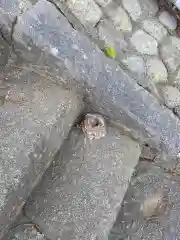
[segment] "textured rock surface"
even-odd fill
[[[141,30],[138,30],[132,35],[131,40],[132,45],[133,45],[138,52],[142,54],[155,55],[157,54],[157,46],[158,46],[157,42],[153,37]]]
[[[15,228],[11,231],[9,233],[5,238],[7,240],[46,240],[45,235],[37,231],[37,229],[34,225],[30,224],[23,224],[25,225],[21,225]]]
[[[140,153],[139,145],[128,137],[119,135],[115,129],[109,128],[107,136],[98,140],[88,141],[81,130],[74,129],[69,136],[69,139],[65,142],[64,149],[57,158],[56,162],[47,172],[38,188],[29,200],[25,209],[27,216],[31,218],[36,223],[49,239],[57,239],[59,238],[71,240],[80,239],[106,239],[108,233],[114,221],[124,195],[128,186],[128,181],[133,171],[134,166],[137,164]]]
[[[108,58],[98,49],[96,45],[91,43],[88,38],[83,36],[72,28],[65,18],[60,14],[52,4],[46,1],[40,0],[32,9],[21,16],[16,27],[14,37],[16,43],[20,40],[26,46],[24,50],[21,43],[21,48],[16,45],[16,50],[26,59],[34,61],[37,59],[37,50],[42,48],[46,55],[46,61],[49,60],[49,64],[54,67],[66,66],[66,74],[68,74],[76,80],[76,86],[85,86],[85,91],[89,106],[93,109],[117,122],[119,121],[124,124],[133,131],[138,132],[138,137],[144,137],[156,144],[171,155],[176,156],[180,150],[180,121],[172,115],[170,111],[160,105],[154,97],[142,88],[137,85],[133,79],[129,78],[127,74],[122,70],[118,63]],[[33,42],[36,46],[35,50],[33,47]]]
[[[176,107],[176,106],[180,105],[180,92],[177,88],[170,86],[162,86],[161,88],[161,92],[163,99],[164,97],[165,104],[167,107],[172,108]]]
[[[167,31],[158,21],[154,20],[146,20],[144,21],[143,21],[142,25],[144,30],[150,34],[152,36],[159,42],[167,35]]]
[[[128,15],[121,6],[117,7],[113,9],[112,8],[110,12],[108,9],[107,13],[109,17],[112,21],[114,25],[117,30],[121,30],[127,32],[131,32],[132,28],[131,21]]]
[[[146,70],[145,64],[143,58],[139,56],[133,55],[127,55],[126,57],[122,58],[122,62],[131,72],[136,73],[138,77],[140,77],[145,74]]]
[[[124,38],[124,35],[119,31],[118,31],[112,27],[112,23],[107,20],[104,20],[100,22],[98,26],[98,35],[99,39],[104,41],[107,45],[116,47],[120,49],[126,49],[127,47],[127,43]]]
[[[164,11],[160,13],[159,17],[159,21],[165,26],[169,29],[171,30],[175,30],[177,26],[177,22],[175,18],[167,12],[165,11]]]
[[[103,7],[107,6],[106,5],[111,3],[113,1],[111,0],[95,0],[96,3]]]
[[[102,15],[101,9],[99,7],[93,0],[80,0],[76,1],[72,0],[68,0],[67,3],[68,6],[72,11],[77,18],[85,25],[92,26],[92,27],[98,23]]]
[[[180,67],[180,39],[175,37],[168,37],[164,43],[162,45],[160,51],[161,56],[163,60],[167,66],[169,70],[173,72],[174,71],[176,70],[179,65]]]
[[[1,141],[0,150],[0,156],[1,160],[0,165],[0,238],[8,228],[11,223],[15,220],[30,193],[41,178],[45,171],[52,161],[55,155],[59,149],[64,139],[67,135],[72,125],[78,116],[83,107],[80,100],[75,94],[64,90],[42,77],[25,74],[21,79],[14,79],[17,83],[10,86],[4,105],[0,107],[0,124],[1,128],[0,137]]]
[[[180,239],[179,230],[179,212],[180,208],[179,199],[179,176],[174,173],[174,178],[172,175],[165,172],[158,167],[154,166],[150,163],[146,162],[142,162],[139,166],[137,176],[133,177],[131,183],[131,187],[128,191],[129,194],[127,194],[124,200],[124,205],[126,205],[130,208],[123,209],[127,215],[127,210],[131,208],[131,212],[135,213],[135,216],[130,215],[128,220],[121,210],[115,225],[108,240],[129,239],[137,240],[140,239],[155,239],[159,240],[166,239]],[[157,192],[162,192],[164,199],[165,203],[160,212],[156,211],[155,216],[149,219],[143,219],[139,211],[141,205],[145,199],[149,199],[153,197]]]
[[[147,74],[149,78],[153,81],[157,83],[166,83],[167,81],[167,77],[168,75],[167,70],[162,61],[158,59],[151,59],[146,62],[147,68]]]
[[[133,20],[135,21],[139,19],[142,13],[141,7],[138,0],[122,0],[123,7],[125,8]]]

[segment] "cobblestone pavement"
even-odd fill
[[[158,3],[154,0],[122,0],[118,1],[108,0],[80,0],[76,1],[70,0],[56,0],[49,2],[54,2],[59,6],[60,3],[64,2],[79,20],[101,49],[107,46],[115,49],[114,59],[125,69],[132,78],[158,98],[156,99],[174,112],[180,118],[180,38],[177,37],[175,31],[177,25],[176,21],[168,12],[164,11],[158,14]],[[137,175],[133,176],[129,189],[124,199],[124,203],[113,229],[109,237],[110,240],[118,240],[163,239],[167,239],[171,240],[180,239],[179,230],[180,223],[179,216],[179,195],[178,191],[179,187],[179,169],[168,173],[167,169],[158,166],[158,160],[152,163],[148,160],[140,162],[137,169]],[[152,197],[158,190],[166,201],[164,215],[159,211],[155,219],[151,219],[154,213],[147,217],[141,210],[142,205],[147,199]],[[45,237],[31,222],[15,229],[16,234],[13,239],[45,239]]]
[[[173,109],[180,105],[180,38],[177,37],[175,31],[177,24],[176,19],[167,12],[165,11],[158,13],[158,5],[156,0],[122,0],[118,1],[108,0],[91,0],[75,1],[67,0],[67,5],[88,31],[95,33],[94,35],[101,48],[106,45],[115,48],[116,52],[115,60],[117,60],[139,84],[146,88],[158,97],[161,102],[169,108]],[[56,1],[57,5],[60,1]]]
[[[175,18],[165,11],[158,13],[158,3],[154,0],[122,0],[118,1],[108,0],[91,0],[75,1],[67,0],[67,5],[88,31],[95,33],[94,35],[101,49],[106,45],[115,49],[116,54],[114,58],[128,73],[132,77],[142,86],[147,89],[156,96],[158,101],[174,112],[180,118],[180,38],[177,37],[175,31],[177,23]],[[125,239],[129,240],[150,239],[156,240],[167,239],[171,240],[180,239],[179,230],[180,223],[179,218],[179,174],[177,169],[173,172],[169,173],[161,167],[157,167],[158,163],[154,165],[148,161],[144,161],[138,165],[138,175],[132,178],[131,185],[124,199],[124,203],[113,229],[109,237],[110,240],[121,240]],[[166,207],[169,206],[169,211],[163,211],[167,214],[159,214],[154,220],[145,218],[140,210],[141,204],[144,200],[152,197],[160,189],[166,197],[167,202]]]

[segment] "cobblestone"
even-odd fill
[[[164,100],[166,106],[172,109],[175,108],[175,107],[180,105],[180,92],[177,88],[170,86],[162,86],[160,92]]]
[[[159,21],[166,27],[171,30],[175,30],[177,25],[177,22],[175,18],[167,12],[165,11],[164,11],[160,13],[159,17]]]
[[[152,59],[148,60],[146,64],[147,66],[147,74],[148,76],[153,82],[158,83],[167,83],[167,77],[168,75],[167,70],[162,61],[158,59]]]
[[[108,14],[112,21],[116,29],[119,30],[130,32],[131,32],[132,28],[131,21],[128,15],[124,10],[123,8],[119,6],[119,7],[110,11],[108,11]]]
[[[76,1],[72,0],[68,0],[67,3],[68,6],[77,18],[85,25],[91,26],[92,27],[96,25],[99,21],[102,15],[102,12],[98,5],[92,0],[80,0]]]
[[[128,55],[124,58],[122,58],[122,62],[132,73],[136,73],[138,77],[142,77],[143,74],[143,78],[146,71],[146,69],[144,61],[142,57],[134,55]]]
[[[129,14],[131,18],[135,21],[137,21],[140,17],[142,14],[141,6],[140,5],[138,0],[122,0],[122,4],[123,6]]]
[[[167,31],[163,26],[162,24],[155,20],[147,20],[143,21],[142,25],[144,30],[147,32],[152,36],[159,42],[167,35]]]
[[[131,39],[131,43],[139,53],[144,54],[153,55],[157,55],[158,51],[157,47],[158,45],[157,41],[151,36],[143,31],[144,30],[137,30],[133,35]]]
[[[168,37],[165,42],[161,45],[160,52],[161,56],[167,67],[171,72],[176,71],[176,70],[180,64],[180,39],[176,37]]]

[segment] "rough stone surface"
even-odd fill
[[[124,35],[119,31],[117,31],[114,27],[113,29],[112,23],[107,20],[104,20],[100,22],[98,26],[98,36],[100,40],[103,40],[106,45],[113,46],[118,48],[122,50],[126,49],[128,44],[127,43],[124,38]]]
[[[155,239],[159,240],[166,239],[179,239],[180,237],[179,231],[180,221],[179,214],[180,210],[179,197],[179,176],[177,171],[174,176],[163,171],[161,168],[154,166],[150,163],[146,162],[141,162],[137,169],[137,175],[133,177],[131,183],[131,187],[128,191],[128,193],[125,197],[124,202],[125,207],[123,209],[127,215],[123,214],[123,211],[120,212],[115,225],[111,232],[109,240],[128,239],[136,240],[141,239]],[[144,201],[151,198],[158,192],[162,192],[164,199],[164,206],[161,205],[162,209],[159,208],[160,211],[155,211],[155,216],[149,219],[147,218],[142,218],[140,211],[140,207]],[[130,208],[133,215],[129,214],[129,220],[127,216]]]
[[[49,81],[32,74],[30,75],[26,74],[20,79],[13,79],[18,83],[11,84],[3,106],[0,107],[0,123],[1,127],[0,137],[1,141],[0,150],[0,156],[1,160],[0,167],[0,239],[7,230],[9,226],[16,218],[24,204],[27,198],[35,186],[39,181],[47,168],[49,166],[64,140],[67,136],[70,129],[76,119],[83,108],[80,99],[73,93],[66,91]]]
[[[165,11],[164,11],[160,13],[159,17],[159,21],[166,27],[171,30],[175,30],[177,26],[177,22],[175,18],[167,12]]]
[[[16,17],[23,12],[30,8],[32,5],[31,1],[27,0],[17,1],[19,0],[14,0],[10,1],[2,0],[0,3],[0,12],[1,26],[3,26],[2,31],[4,36],[10,41],[10,34],[13,23],[14,22]]]
[[[141,19],[145,19],[150,16],[155,16],[158,10],[158,7],[156,1],[152,0],[153,1],[145,0],[122,0],[123,7],[125,8],[125,9],[129,14],[134,21],[137,21]]]
[[[171,111],[159,104],[157,100],[150,94],[138,85],[134,80],[130,78],[117,62],[106,57],[102,51],[86,37],[74,30],[68,22],[56,9],[52,4],[46,1],[40,0],[32,9],[21,16],[16,26],[14,36],[15,48],[19,55],[23,56],[24,60],[32,61],[39,64],[40,60],[38,56],[38,51],[44,52],[49,65],[53,68],[57,67],[62,74],[71,76],[71,84],[73,76],[74,85],[84,87],[85,99],[91,109],[104,115],[118,123],[125,124],[128,129],[129,127],[135,136],[147,139],[173,157],[176,157],[180,150],[180,121],[173,115]],[[66,79],[67,83],[70,80]]]
[[[167,77],[168,75],[167,70],[162,61],[158,59],[151,59],[146,62],[147,70],[147,74],[150,79],[156,83],[166,83],[167,81]]]
[[[168,69],[169,70],[173,72],[174,71],[180,66],[180,39],[175,37],[168,37],[164,43],[162,45],[160,49],[160,53],[162,58],[166,65]]]
[[[103,7],[104,7],[112,2],[112,0],[95,0],[96,3]]]
[[[167,31],[162,25],[162,24],[155,20],[147,20],[143,21],[142,25],[143,29],[147,32],[152,36],[159,42],[167,35]]]
[[[82,131],[78,129],[74,129],[71,133],[63,148],[64,150],[57,158],[56,163],[50,168],[37,189],[31,197],[28,202],[25,209],[26,215],[35,222],[49,239],[58,239],[58,238],[71,240],[80,239],[106,239],[109,231],[115,219],[122,200],[128,186],[128,181],[133,171],[134,166],[137,164],[140,153],[139,145],[128,137],[119,135],[115,129],[109,128],[106,137],[89,142],[85,137]]]
[[[142,13],[141,7],[138,0],[122,0],[122,4],[123,6],[129,14],[134,21],[137,21],[140,17]]]
[[[142,30],[137,30],[133,35],[131,38],[131,43],[135,48],[136,50],[142,54],[155,55],[156,55],[158,50],[157,51],[157,46],[158,46],[157,42],[153,37],[146,33]]]
[[[123,8],[119,6],[119,7],[114,9],[110,9],[107,13],[109,17],[112,21],[114,25],[117,30],[121,30],[127,32],[131,32],[132,28],[131,21],[128,15],[124,10]]]
[[[23,224],[25,225],[21,225],[17,227],[10,231],[8,235],[4,238],[7,240],[46,240],[45,235],[37,231],[37,229],[34,225],[30,224]]]
[[[176,107],[176,106],[180,105],[180,92],[177,88],[170,86],[162,86],[161,88],[161,92],[163,99],[164,97],[165,104],[167,107],[172,108]]]
[[[72,0],[68,0],[67,3],[68,6],[74,14],[80,21],[82,23],[85,25],[87,25],[93,27],[98,23],[102,15],[102,12],[98,5],[92,0],[80,0],[76,1]]]
[[[122,58],[122,62],[132,73],[136,73],[138,77],[140,77],[145,74],[146,70],[146,68],[143,58],[139,56],[133,55],[128,55],[124,58]]]

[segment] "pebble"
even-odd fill
[[[142,24],[142,28],[152,36],[159,42],[167,35],[167,31],[163,25],[157,21],[155,20],[144,20]]]
[[[146,62],[147,70],[147,75],[153,82],[158,83],[165,83],[167,82],[167,78],[168,76],[167,70],[162,61],[158,59],[151,59]]]
[[[165,26],[169,29],[171,30],[175,30],[177,26],[177,22],[175,18],[166,11],[164,11],[160,13],[159,17],[159,21]]]
[[[162,59],[165,63],[169,71],[174,72],[180,65],[180,39],[176,37],[168,37],[165,42],[161,45],[160,50],[160,54]]]
[[[110,19],[112,20],[113,24],[117,30],[121,30],[127,32],[131,32],[132,30],[132,26],[131,21],[128,15],[124,10],[123,8],[119,6],[119,7],[115,9],[110,9],[112,10],[107,12],[107,13]]]
[[[138,0],[122,0],[122,4],[124,8],[129,14],[131,18],[135,21],[137,21],[140,17],[142,13],[142,11]]]
[[[161,86],[160,91],[160,93],[164,100],[165,105],[169,108],[172,109],[180,105],[180,92],[176,87],[170,86]]]
[[[97,24],[102,16],[102,12],[99,6],[92,0],[80,0],[76,1],[72,0],[67,0],[67,5],[74,14],[80,21],[82,24],[93,27]]]
[[[157,41],[151,36],[143,31],[144,30],[137,30],[133,35],[131,38],[131,42],[132,44],[138,52],[142,54],[153,55],[157,55],[158,51],[157,47],[158,45]]]

